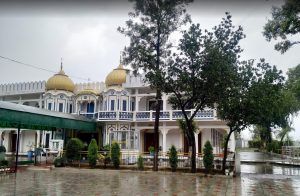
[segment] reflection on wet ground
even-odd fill
[[[21,172],[16,175],[10,175],[0,176],[0,195],[56,195],[135,195],[231,195],[284,195],[286,196],[299,195],[300,191],[300,178],[296,176],[243,174],[239,177],[234,178],[221,176],[205,177],[197,175],[174,173],[176,174],[160,172],[158,173],[150,172],[126,171],[91,169],[63,168],[57,168],[49,171],[44,171],[28,170]]]

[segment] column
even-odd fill
[[[135,96],[135,111],[139,111],[139,104],[141,97]]]
[[[195,139],[196,153],[198,153],[198,132],[196,132],[195,134],[194,132]]]
[[[162,131],[163,139],[162,137],[163,141],[163,146],[161,147],[163,147],[162,151],[165,152],[167,152],[168,151],[167,146],[167,141],[166,143],[167,136],[169,129],[167,129],[163,128]]]
[[[37,138],[36,142],[37,140],[36,147],[40,147],[40,135],[41,131],[39,130],[37,130],[36,132]]]
[[[22,134],[23,130],[20,130],[19,135],[20,133],[19,138],[19,152],[23,152],[23,138],[24,140],[23,135],[25,134]],[[18,134],[18,133],[16,130],[17,134]]]
[[[2,132],[4,131],[0,130],[0,146],[4,145],[3,144],[2,135]]]

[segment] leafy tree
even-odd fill
[[[296,130],[292,127],[290,126],[292,125],[288,125],[282,128],[277,131],[277,138],[281,139],[280,140],[280,143],[283,143],[284,139],[289,137],[289,134],[290,132]]]
[[[72,138],[67,142],[66,149],[66,157],[68,161],[79,160],[80,160],[80,152],[83,147],[83,144],[81,140],[77,138]]]
[[[202,31],[199,24],[193,24],[187,31],[183,31],[182,39],[180,39],[178,48],[179,54],[174,54],[174,59],[170,59],[168,68],[165,72],[165,81],[162,90],[171,94],[169,101],[173,108],[179,108],[182,112],[185,123],[182,128],[188,141],[189,146],[191,146],[192,151],[191,168],[191,172],[196,172],[196,150],[193,120],[199,111],[208,107],[213,108],[225,91],[233,85],[232,80],[233,76],[237,71],[237,61],[242,50],[239,45],[239,41],[245,37],[241,27],[235,28],[232,24],[231,15],[226,12],[226,17],[222,19],[221,23],[213,28],[212,33],[206,30]]]
[[[298,0],[285,0],[285,4],[281,7],[273,7],[272,10],[272,19],[269,19],[265,26],[264,25],[264,30],[263,35],[266,37],[267,41],[272,41],[270,40],[280,38],[283,40],[275,45],[275,50],[279,51],[283,54],[284,53],[290,48],[294,45],[300,43],[300,40],[294,40],[296,41],[290,40],[289,41],[288,36],[292,36],[298,34],[300,31],[300,16],[299,18],[300,10],[300,1]]]
[[[173,144],[169,150],[169,162],[173,173],[174,172],[175,172],[177,168],[178,161],[178,157],[176,148]]]
[[[118,143],[117,142],[113,142],[111,146],[111,160],[115,168],[118,169],[120,164],[120,155],[121,157],[120,147]]]
[[[206,169],[208,173],[209,172],[212,170],[213,166],[214,157],[213,154],[213,149],[210,142],[208,141],[207,140],[204,146],[204,150],[203,148],[204,154],[203,161],[205,169]]]
[[[281,71],[277,70],[275,66],[271,66],[262,59],[255,66],[253,60],[241,63],[236,79],[235,77],[235,85],[225,91],[223,97],[218,104],[217,108],[219,117],[227,122],[227,124],[230,129],[228,136],[225,143],[223,166],[223,171],[225,174],[225,168],[227,156],[227,148],[229,139],[232,133],[241,131],[250,125],[258,125],[264,129],[266,136],[265,138],[269,144],[271,141],[271,128],[273,127],[286,125],[288,117],[293,111],[293,102],[288,99],[285,93],[283,83],[283,78]]]
[[[145,73],[146,82],[149,82],[150,86],[156,90],[156,108],[155,112],[154,137],[155,148],[154,159],[154,171],[158,171],[158,151],[159,147],[158,140],[159,136],[158,132],[159,124],[160,107],[161,101],[162,91],[161,87],[163,83],[163,74],[162,72],[165,68],[167,58],[171,53],[172,43],[169,41],[170,35],[180,27],[190,21],[190,17],[186,13],[185,6],[193,0],[129,0],[134,2],[134,12],[130,12],[129,15],[132,19],[126,21],[126,28],[118,28],[118,31],[130,38],[130,43],[129,47],[126,47],[124,53],[124,57],[125,64],[130,64],[136,74],[142,69]]]
[[[92,139],[88,147],[88,158],[89,164],[93,169],[96,165],[96,164],[98,157],[98,148],[97,143],[95,139]]]

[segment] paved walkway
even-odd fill
[[[124,171],[93,169],[59,168],[49,170],[34,168],[14,174],[0,176],[0,196],[17,195],[73,195],[82,195],[86,196],[91,195],[120,195],[124,196],[129,195],[169,195],[173,196],[178,195],[210,195],[214,196],[223,195],[279,195],[291,196],[300,194],[300,178],[296,176],[285,177],[281,176],[274,178],[275,176],[246,174],[236,178],[221,176],[204,177],[199,175],[190,174],[168,173],[160,172],[156,173],[152,172]]]

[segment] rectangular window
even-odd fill
[[[132,102],[131,105],[131,111],[135,111],[135,102]]]
[[[63,112],[63,103],[59,103],[59,112]]]
[[[52,104],[53,103],[48,103],[48,110],[51,110]]]
[[[127,111],[127,101],[125,100],[123,100],[122,105],[122,111]]]
[[[72,104],[70,104],[69,111],[69,113],[72,113]]]
[[[111,100],[111,111],[114,111],[115,109],[115,100]]]

